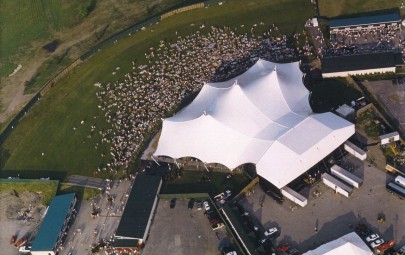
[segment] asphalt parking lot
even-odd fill
[[[405,201],[387,192],[385,186],[387,181],[393,179],[393,177],[365,162],[360,161],[349,156],[348,160],[356,166],[353,173],[358,176],[364,178],[364,182],[360,189],[355,189],[351,197],[347,198],[337,194],[322,183],[318,183],[310,189],[299,192],[308,197],[308,205],[302,208],[286,199],[282,205],[277,204],[272,198],[266,195],[262,208],[259,203],[261,197],[264,193],[258,185],[254,193],[244,198],[239,202],[257,221],[261,222],[264,228],[278,227],[281,232],[277,240],[277,245],[288,242],[303,252],[313,249],[324,243],[328,242],[353,231],[357,223],[363,223],[386,240],[395,239],[397,248],[405,244],[405,221],[403,217],[405,210]],[[378,222],[377,218],[379,214],[385,215],[386,220],[383,224]],[[315,197],[312,192],[317,188],[321,193],[320,197]]]
[[[110,206],[108,203],[106,194],[101,195],[90,201],[81,201],[78,206],[78,212],[75,220],[68,232],[68,235],[64,243],[64,250],[58,253],[61,255],[66,255],[70,252],[74,255],[80,255],[91,254],[91,246],[93,244],[101,239],[107,240],[115,234],[117,228],[122,215],[122,211],[127,199],[125,195],[130,189],[131,181],[127,180],[123,180],[121,181],[112,181],[110,185],[111,189],[109,191],[110,195],[114,197],[114,201]],[[93,204],[99,211],[99,216],[92,218],[91,214],[93,211]]]
[[[188,200],[177,200],[174,208],[170,209],[170,200],[160,199],[152,224],[149,236],[147,240],[142,254],[149,255],[174,254],[179,255],[187,255],[191,254],[196,255],[202,255],[211,254],[209,255],[221,254],[218,247],[225,242],[231,242],[227,236],[226,227],[213,231],[207,218],[204,214],[204,209],[197,211],[196,206],[191,210],[188,209]]]

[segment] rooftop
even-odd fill
[[[381,68],[394,67],[399,64],[401,64],[402,60],[400,55],[392,52],[378,52],[380,53],[362,54],[352,55],[329,57],[324,58],[321,60],[322,66],[322,72],[325,73],[341,72],[346,71],[362,70],[373,69]]]
[[[43,220],[36,236],[33,242],[31,251],[51,251],[55,246],[63,226],[66,218],[70,212],[70,208],[75,197],[75,193],[70,193],[65,195],[55,196],[51,202],[47,212]]]
[[[374,24],[391,23],[396,22],[400,22],[400,16],[398,12],[393,12],[391,13],[381,14],[377,14],[365,16],[356,17],[344,18],[331,19],[329,23],[331,29],[341,27],[356,26]]]
[[[226,204],[221,208],[226,217],[230,222],[234,231],[237,232],[238,237],[240,238],[240,242],[242,242],[244,247],[248,250],[249,254],[260,254],[256,247],[255,246],[253,241],[248,235],[245,231],[243,226],[236,216],[235,215],[232,209]]]
[[[143,239],[149,219],[150,215],[152,212],[154,202],[159,190],[161,182],[161,176],[155,175],[138,174],[135,179],[126,205],[116,233],[116,237]]]

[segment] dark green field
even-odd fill
[[[131,61],[137,59],[138,63],[142,63],[144,53],[152,46],[156,46],[161,39],[174,40],[176,31],[182,35],[190,33],[204,22],[206,26],[205,33],[211,25],[237,27],[239,32],[243,32],[239,25],[244,25],[247,30],[251,25],[263,22],[267,25],[276,24],[283,33],[291,34],[295,31],[302,31],[304,22],[313,15],[313,9],[309,1],[293,0],[257,0],[253,1],[235,0],[221,6],[217,5],[176,15],[131,36],[101,51],[80,66],[60,81],[48,92],[15,129],[3,145],[3,150],[10,155],[2,170],[11,171],[24,171],[32,174],[35,170],[44,171],[57,171],[63,176],[71,174],[91,175],[99,165],[109,161],[109,147],[105,144],[101,144],[95,149],[96,143],[101,142],[97,132],[91,133],[90,126],[95,125],[98,130],[106,127],[105,120],[97,107],[99,103],[95,95],[98,88],[94,86],[94,82],[113,82],[129,72],[132,65]],[[118,65],[122,68],[115,77],[111,74]],[[264,32],[265,26],[257,26]],[[101,154],[108,155],[101,158]],[[195,26],[189,26],[192,22]]]
[[[329,17],[333,17],[343,15],[353,14],[363,12],[367,12],[395,8],[399,8],[402,2],[405,2],[401,0],[387,0],[389,1],[381,0],[322,0],[318,0],[319,10],[321,16]],[[405,13],[405,9],[399,9],[403,16]]]

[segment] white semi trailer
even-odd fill
[[[286,186],[281,189],[281,192],[284,196],[302,207],[305,207],[307,204],[307,199],[303,196],[297,192],[290,188]]]
[[[351,197],[349,196],[351,195],[353,190],[352,187],[351,187],[339,180],[327,173],[324,173],[322,176],[323,183],[327,186],[333,189],[337,193],[339,193],[347,197]]]
[[[346,141],[344,144],[344,149],[354,156],[360,159],[361,160],[365,160],[367,157],[367,153],[363,150],[349,141]]]
[[[335,164],[330,169],[332,174],[342,180],[355,187],[358,188],[362,185],[363,181],[362,179],[358,177],[346,170],[339,166]]]

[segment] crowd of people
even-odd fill
[[[169,117],[177,111],[184,101],[195,96],[205,83],[210,82],[224,81],[244,72],[260,58],[276,62],[290,62],[313,54],[313,49],[305,33],[297,33],[291,38],[281,34],[276,26],[272,25],[268,31],[261,36],[254,36],[254,34],[238,34],[228,28],[208,28],[207,34],[198,30],[192,34],[184,37],[178,36],[177,41],[170,42],[162,40],[156,48],[151,48],[145,54],[147,64],[138,64],[136,60],[132,62],[133,72],[127,73],[122,81],[117,81],[105,84],[97,83],[99,90],[96,95],[100,102],[98,106],[103,112],[109,127],[99,132],[102,143],[110,143],[110,153],[113,160],[106,166],[100,167],[98,171],[107,170],[116,171],[117,168],[127,168],[140,154],[149,140],[150,136],[157,132],[162,123],[162,118]],[[118,66],[113,74],[118,74],[120,69]]]
[[[359,30],[343,30],[336,32],[331,32],[330,41],[331,46],[324,50],[324,54],[330,56],[336,56],[353,54],[368,53],[391,51],[392,50],[398,48],[401,43],[400,34],[400,29],[398,25],[387,25],[385,26],[381,26]]]

